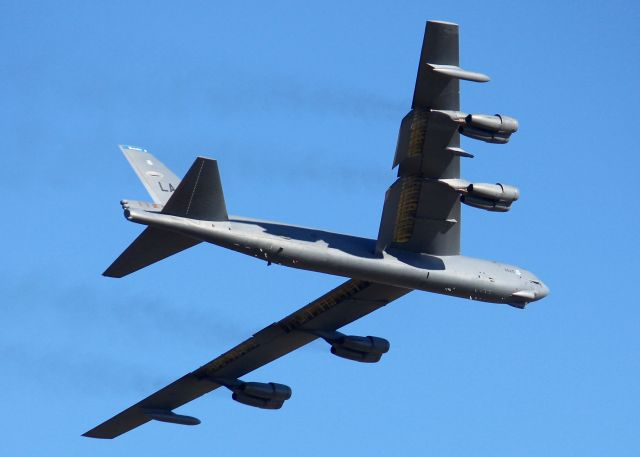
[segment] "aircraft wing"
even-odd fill
[[[460,178],[460,157],[473,157],[460,148],[460,136],[457,125],[443,112],[456,112],[460,110],[459,79],[481,82],[490,80],[486,75],[465,70],[459,67],[459,25],[446,22],[428,21],[426,27],[419,64],[411,111],[402,120],[393,166],[398,168],[398,180],[387,190],[376,250],[378,254],[388,247],[438,255],[456,255],[460,253],[460,238],[461,216],[459,195],[453,188],[439,180]]]
[[[187,416],[177,415],[171,411],[221,386],[220,380],[234,380],[318,338],[312,331],[331,332],[368,314],[411,291],[411,290],[359,280],[351,279],[285,318],[264,328],[253,336],[222,355],[160,390],[82,435],[97,438],[114,438],[153,419],[193,425],[199,423],[197,419]]]

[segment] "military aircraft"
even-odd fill
[[[151,420],[188,425],[201,423],[194,417],[178,414],[173,410],[221,386],[230,390],[235,401],[258,408],[279,409],[291,396],[291,389],[284,384],[241,381],[240,377],[318,338],[327,342],[333,355],[360,362],[377,362],[390,348],[389,342],[381,337],[346,335],[337,330],[414,290],[420,290],[487,302],[507,304],[519,308],[546,296],[550,290],[534,274],[515,266],[460,255],[461,203],[493,212],[506,212],[519,197],[519,190],[511,185],[468,182],[460,177],[460,159],[474,156],[460,148],[460,134],[489,143],[504,144],[518,128],[518,121],[505,115],[464,114],[459,108],[459,81],[488,82],[487,75],[462,69],[459,64],[459,30],[456,24],[430,20],[426,26],[411,111],[402,119],[393,165],[398,167],[398,178],[386,192],[377,240],[284,224],[228,215],[216,160],[198,157],[181,181],[146,150],[129,146],[120,147],[151,196],[154,202],[122,200],[126,219],[147,226],[138,237],[103,274],[117,279],[204,241],[275,264],[350,278],[346,282],[277,322],[270,325],[232,349],[85,433],[87,437],[114,438]]]

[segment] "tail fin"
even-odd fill
[[[163,202],[165,206],[160,213],[200,220],[222,221],[228,219],[217,163],[215,160],[198,157],[194,162],[182,181],[174,188],[168,199]],[[134,241],[113,263],[103,274],[104,276],[120,278],[163,259],[200,243],[201,241],[181,234],[148,226]],[[155,182],[159,183],[168,176],[176,177],[150,154],[145,151],[129,148],[125,154],[152,196],[157,193],[157,189],[147,177],[160,178]],[[161,177],[150,175],[145,171],[145,165],[156,167],[154,172],[160,169],[166,172]],[[177,179],[167,182],[178,182]]]
[[[155,203],[164,205],[178,186],[180,182],[177,176],[155,157],[146,150],[132,146],[120,145],[120,148]]]

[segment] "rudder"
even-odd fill
[[[132,146],[120,145],[121,150],[131,166],[155,203],[164,205],[169,199],[174,191],[178,186],[180,182],[179,178],[160,161],[150,153],[144,149]]]

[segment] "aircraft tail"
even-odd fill
[[[163,208],[162,213],[199,220],[216,221],[227,221],[228,217],[218,168],[217,161],[208,158],[198,157]]]
[[[154,156],[144,149],[132,146],[120,145],[119,147],[134,170],[155,203],[165,205],[180,182],[179,178],[161,162]]]
[[[183,235],[152,227],[147,227],[129,246],[108,268],[103,274],[107,277],[120,278],[136,271],[172,255],[194,246],[200,243],[200,241]]]
[[[213,221],[227,221],[228,217],[217,164],[215,160],[199,157],[194,162],[182,181],[178,181],[175,175],[146,151],[136,148],[126,147],[125,155],[154,200],[164,204],[160,214],[165,214],[193,219]],[[201,241],[182,234],[148,226],[134,241],[112,264],[103,274],[104,276],[120,278],[163,259],[200,243]],[[170,197],[166,199],[162,189],[167,189]]]

